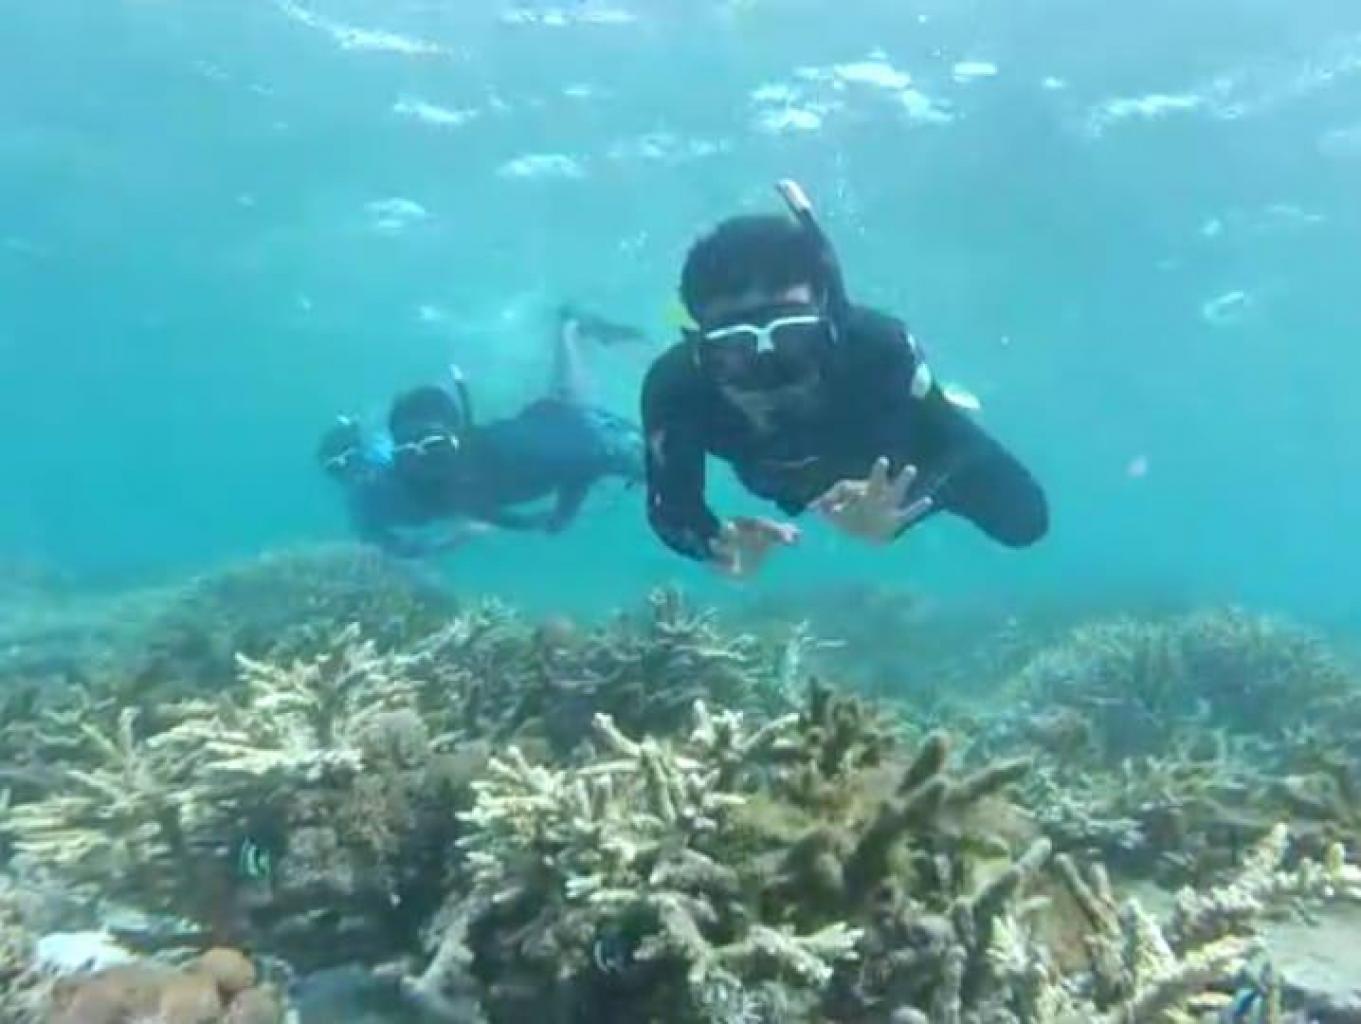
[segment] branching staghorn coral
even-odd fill
[[[785,710],[791,678],[803,665],[802,652],[812,639],[800,633],[774,644],[764,644],[750,634],[729,635],[719,628],[714,612],[693,610],[676,590],[662,589],[650,594],[646,611],[638,616],[620,616],[611,627],[588,634],[576,649],[567,651],[557,668],[558,687],[568,690],[587,707],[610,714],[620,727],[632,732],[668,733],[684,728],[696,699],[718,707],[761,712]]]
[[[60,781],[62,766],[96,763],[100,760],[100,741],[91,736],[117,733],[119,718],[124,706],[107,695],[97,695],[84,686],[73,686],[49,692],[18,691],[0,696],[0,787],[11,788],[17,800],[46,792]]]
[[[268,941],[309,963],[362,953],[419,927],[413,911],[440,882],[458,794],[459,754],[434,755],[430,735],[416,708],[419,685],[407,675],[411,663],[404,655],[381,655],[352,628],[337,634],[328,653],[284,667],[242,657],[240,691],[215,702],[191,701],[160,709],[161,730],[144,736],[136,711],[124,709],[116,732],[107,735],[85,722],[81,766],[62,770],[45,796],[16,803],[0,816],[0,831],[17,855],[69,884],[99,889],[145,909],[170,910],[234,940]],[[240,851],[251,848],[263,859],[242,876]]]
[[[0,874],[0,1020],[10,1024],[37,1024],[41,983],[33,964],[35,938],[30,934],[12,881]],[[0,811],[4,800],[0,799]]]
[[[909,762],[888,758],[897,740],[885,721],[864,707],[815,689],[805,710],[748,730],[740,714],[695,707],[695,728],[681,741],[633,740],[605,715],[595,721],[599,754],[567,771],[535,764],[514,750],[494,762],[465,821],[473,830],[460,842],[485,910],[469,931],[476,967],[494,1007],[529,989],[547,998],[617,972],[651,978],[646,1005],[627,1004],[644,1020],[646,1006],[668,1007],[667,1020],[706,1020],[719,1011],[765,1021],[778,1002],[785,1019],[816,1019],[817,993],[846,986],[837,976],[857,973],[856,956],[882,977],[836,1003],[851,1017],[884,1005],[901,968],[943,1004],[974,1005],[984,998],[986,953],[1001,913],[1048,856],[1048,843],[1033,840],[1016,861],[1005,857],[1012,843],[988,830],[999,795],[1025,772],[1022,762],[1002,762],[958,778],[945,773],[950,748],[943,735],[930,738]],[[939,951],[893,967],[884,964],[911,942],[876,919],[883,914],[907,931],[937,920],[948,938]],[[774,980],[814,996],[797,1010],[752,987]],[[958,977],[949,985],[940,979],[951,950],[958,950]],[[847,799],[829,794],[836,785],[851,791]],[[806,784],[809,771],[820,778],[819,788]]]
[[[185,752],[163,751],[155,741],[138,735],[138,712],[129,708],[120,713],[115,730],[106,732],[87,722],[75,726],[84,740],[86,765],[62,769],[50,792],[39,799],[15,803],[0,812],[0,835],[7,838],[17,859],[63,878],[72,884],[91,888],[112,882],[159,902],[171,898],[184,880],[182,869],[188,854],[179,820],[193,761]]]
[[[586,977],[601,968],[600,935],[622,930],[629,935],[622,955],[635,970],[656,969],[681,984],[677,994],[690,1008],[675,1019],[688,1019],[715,1002],[714,989],[730,990],[736,978],[766,975],[815,990],[827,983],[836,962],[852,953],[859,933],[836,921],[805,934],[783,925],[752,921],[744,906],[741,869],[723,860],[729,813],[744,800],[736,789],[745,759],[755,761],[797,723],[791,715],[748,733],[736,712],[712,714],[700,703],[692,733],[682,742],[631,739],[605,714],[594,722],[601,754],[570,772],[530,764],[516,748],[491,762],[489,777],[476,785],[476,804],[463,818],[473,831],[460,841],[479,894],[490,903],[487,919],[494,922],[499,911],[519,907],[528,918],[502,930],[519,937],[514,959],[533,968],[543,979]]]
[[[950,744],[947,736],[937,732],[923,741],[912,760],[870,758],[851,771],[810,788],[807,763],[793,775],[776,774],[775,796],[785,800],[755,799],[739,813],[745,825],[776,846],[768,883],[769,895],[790,918],[819,917],[832,907],[860,908],[905,893],[941,908],[970,889],[974,865],[985,859],[1002,859],[1034,837],[1034,831],[1001,796],[1028,771],[1025,760],[997,761],[963,777],[949,774]],[[809,792],[830,793],[809,804]]]
[[[1346,745],[1352,737],[1343,738],[1338,731],[1346,726],[1323,717],[1330,736],[1321,729],[1295,730],[1287,739],[1289,746],[1278,755],[1283,769],[1269,781],[1264,794],[1280,814],[1290,816],[1292,840],[1308,855],[1320,858],[1331,845],[1341,842],[1350,853],[1361,852],[1361,761],[1350,755]]]
[[[606,712],[628,733],[669,733],[685,727],[694,701],[747,710],[780,708],[803,662],[801,652],[812,640],[797,632],[782,644],[763,644],[748,635],[727,636],[718,629],[712,614],[692,611],[675,591],[654,591],[643,614],[619,617],[604,627],[586,630],[559,620],[532,629],[503,606],[491,601],[466,610],[408,651],[428,681],[429,698],[421,707],[435,733],[455,738],[482,737],[527,748],[544,743],[562,755],[591,735],[593,715]]]
[[[781,762],[777,775],[777,784],[783,795],[808,810],[821,810],[835,805],[848,791],[847,783],[861,773],[879,768],[900,745],[902,726],[891,720],[879,709],[856,697],[840,694],[815,679],[808,684],[806,697],[797,719],[797,729],[779,745],[775,751]]]
[[[177,723],[156,739],[159,747],[196,758],[196,788],[186,809],[191,830],[222,816],[237,817],[244,806],[289,799],[295,788],[354,777],[364,766],[366,749],[390,721],[392,713],[415,712],[417,685],[404,676],[401,657],[378,655],[372,641],[359,641],[357,627],[349,627],[336,636],[329,651],[311,660],[282,666],[238,656],[244,693],[239,701],[195,702],[176,709]]]
[[[1246,858],[1240,872],[1223,885],[1200,893],[1187,887],[1178,894],[1174,911],[1167,925],[1159,925],[1134,898],[1120,906],[1104,869],[1097,864],[1083,871],[1065,854],[1055,859],[1058,873],[1087,924],[1086,945],[1090,972],[1085,986],[1067,985],[1035,951],[1019,952],[1025,944],[1012,940],[1010,953],[1000,946],[996,955],[1015,978],[1029,977],[1036,1024],[1078,1024],[1084,1020],[1106,1024],[1192,1024],[1199,1012],[1223,1002],[1213,989],[1232,981],[1262,949],[1256,930],[1264,916],[1303,902],[1339,899],[1361,900],[1361,870],[1347,862],[1340,847],[1334,847],[1325,863],[1305,861],[1288,870],[1283,867],[1289,842],[1286,826],[1277,826]]]
[[[875,910],[873,926],[861,948],[861,964],[856,972],[845,972],[834,1006],[844,1018],[864,1022],[885,1020],[942,1024],[1015,1020],[1004,1013],[1016,998],[1009,977],[998,969],[996,948],[1010,940],[1013,916],[1024,895],[1049,858],[1051,847],[1043,840],[1036,840],[1020,857],[990,875],[973,892],[956,898],[937,913],[911,901]]]
[[[241,658],[244,693],[236,700],[187,703],[176,710],[177,723],[155,740],[165,750],[193,752],[196,770],[182,807],[182,828],[197,848],[231,856],[237,844],[247,840],[264,849],[270,859],[267,893],[256,893],[243,926],[306,964],[326,964],[341,956],[377,954],[383,945],[416,934],[418,906],[432,899],[443,872],[442,848],[449,842],[457,800],[458,755],[435,755],[429,729],[417,710],[422,684],[411,676],[416,661],[404,654],[381,654],[352,627],[336,635],[328,653],[284,667]]]
[[[1129,757],[1112,769],[1042,757],[1020,792],[1020,799],[1061,850],[1087,857],[1099,857],[1119,869],[1154,875],[1174,883],[1202,880],[1234,865],[1244,850],[1266,833],[1280,814],[1280,803],[1270,795],[1276,783],[1265,760],[1240,742],[1228,743],[1222,733],[1205,731],[1198,742],[1175,743],[1164,756]]]
[[[1302,860],[1289,869],[1285,867],[1290,844],[1288,826],[1276,825],[1247,857],[1240,872],[1227,884],[1202,893],[1186,887],[1179,891],[1170,930],[1172,941],[1183,948],[1220,934],[1246,931],[1266,913],[1316,901],[1343,899],[1361,902],[1361,869],[1347,860],[1345,852],[1339,844],[1329,847],[1322,861]]]

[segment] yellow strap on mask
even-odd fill
[[[688,311],[679,297],[673,297],[667,307],[665,317],[668,327],[678,331],[697,330],[699,326]]]

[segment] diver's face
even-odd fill
[[[422,486],[446,482],[456,473],[459,467],[460,442],[456,436],[444,430],[433,429],[428,433],[418,436],[416,440],[394,446],[395,465],[400,474],[411,483]]]
[[[833,326],[814,297],[813,286],[804,284],[777,292],[753,292],[712,303],[704,310],[703,325],[697,336],[701,363],[722,392],[742,404],[741,396],[759,394],[765,403],[808,397],[820,378],[821,366],[832,340]]]

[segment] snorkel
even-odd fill
[[[850,303],[846,293],[843,274],[833,246],[815,216],[811,201],[801,186],[793,179],[781,179],[775,186],[777,191],[805,233],[814,243],[820,255],[822,266],[827,312],[838,336],[842,335],[850,308]]]

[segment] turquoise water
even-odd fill
[[[0,40],[0,427],[8,440],[0,556],[102,579],[179,573],[288,543],[344,536],[342,510],[310,458],[318,433],[339,410],[379,415],[392,391],[438,375],[451,358],[465,366],[484,415],[510,412],[542,387],[548,310],[568,296],[648,328],[652,349],[607,352],[594,364],[603,401],[630,414],[647,360],[669,339],[671,298],[687,244],[705,226],[735,211],[774,208],[773,178],[797,176],[820,204],[857,296],[907,317],[929,348],[937,371],[980,395],[987,424],[1026,459],[1050,490],[1055,530],[1042,547],[1017,554],[940,520],[890,551],[863,551],[819,528],[750,589],[814,586],[826,579],[879,579],[970,602],[1156,590],[1288,610],[1313,621],[1357,623],[1361,312],[1361,6],[1349,2],[859,2],[639,0],[519,8],[473,0],[193,0],[11,2]],[[594,608],[632,601],[645,584],[672,579],[727,593],[653,540],[638,497],[605,488],[566,537],[495,537],[443,565],[460,585],[540,606]],[[753,507],[725,481],[713,497],[728,512]]]

